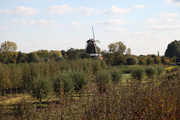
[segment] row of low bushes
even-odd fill
[[[74,91],[78,93],[79,91],[84,89],[85,86],[89,83],[88,78],[89,77],[88,74],[83,71],[74,71],[70,70],[68,71],[64,71],[59,73],[51,78],[48,76],[44,76],[37,74],[37,76],[31,77],[29,82],[27,82],[27,87],[29,91],[30,94],[32,94],[32,96],[37,98],[41,101],[43,100],[41,99],[47,96],[53,92],[53,87],[55,92],[59,94],[64,93],[71,93]],[[98,72],[94,75],[95,77],[95,82],[96,80],[98,87],[99,85],[99,91],[102,92],[106,89],[106,84],[111,83],[116,83],[116,84],[121,82],[122,74],[120,70],[118,69],[114,69],[110,70],[102,70]]]
[[[35,97],[36,97],[41,100],[49,94],[53,92],[60,93],[62,89],[65,93],[70,93],[73,91],[78,92],[84,88],[89,82],[89,80],[93,75],[94,77],[94,82],[106,84],[109,83],[120,83],[122,79],[122,73],[120,69],[109,66],[106,65],[105,61],[88,59],[83,59],[85,60],[67,61],[51,62],[29,63],[22,65],[14,64],[8,65],[0,64],[0,89],[3,90],[11,88],[24,88]]]
[[[143,79],[145,75],[149,78],[152,78],[156,76],[159,76],[164,73],[165,69],[163,66],[149,66],[151,67],[141,68],[137,68],[133,70],[131,74],[134,79],[141,80]]]

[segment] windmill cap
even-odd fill
[[[90,39],[86,42],[88,43],[91,42],[95,42],[95,40],[94,39]]]

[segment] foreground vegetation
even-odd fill
[[[79,119],[134,119],[179,119],[180,116],[179,111],[180,96],[178,92],[180,88],[180,76],[179,67],[147,66],[140,65],[130,66],[107,66],[105,61],[88,59],[80,59],[78,60],[68,61],[68,60],[56,62],[44,62],[20,64],[0,64],[0,87],[1,91],[0,102],[0,119]]]

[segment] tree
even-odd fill
[[[38,50],[36,53],[41,59],[48,58],[49,53],[48,50]]]
[[[170,61],[164,56],[161,57],[161,62],[164,64],[169,64]]]
[[[144,58],[139,58],[139,65],[145,65],[146,63],[146,58],[142,57]]]
[[[130,65],[137,65],[139,61],[136,57],[132,56],[133,57],[128,57],[126,60],[127,63],[125,64]]]
[[[60,57],[63,57],[61,53],[61,51],[52,51],[54,50],[50,51],[49,56],[51,59],[55,59],[55,60]]]
[[[64,58],[65,50],[61,50],[61,52]]]
[[[108,45],[109,51],[110,52],[117,53],[115,52],[123,54],[125,52],[126,48],[126,46],[121,42],[118,42],[114,43],[110,43],[112,44]]]
[[[79,58],[79,51],[77,49],[71,48],[67,50],[66,53],[68,57],[66,58],[71,59],[75,59]]]
[[[115,54],[114,61],[114,65],[120,65],[124,64],[124,55],[122,54]]]
[[[152,55],[147,55],[147,62],[146,60],[147,64],[148,65],[154,64],[152,63],[154,62],[152,57],[150,56]]]
[[[173,58],[171,57],[180,55],[180,41],[174,40],[176,41],[172,41],[169,45],[168,43],[168,46],[165,52],[165,56],[168,57]]]
[[[17,63],[25,63],[28,59],[27,54],[26,53],[22,53],[21,51],[18,52]]]
[[[81,53],[80,55],[82,59],[87,58],[91,58],[90,54],[89,54],[85,52]]]
[[[36,53],[32,52],[33,53],[29,53],[27,54],[28,58],[28,62],[36,62],[37,58],[38,60],[39,58]]]
[[[127,49],[125,54],[127,55],[131,55],[131,49],[129,48]]]
[[[17,52],[8,51],[4,51],[0,53],[0,62],[9,63],[16,63],[17,56]]]
[[[28,83],[28,89],[30,90],[30,94],[34,97],[35,97],[40,100],[40,103],[42,103],[42,99],[45,98],[53,92],[53,85],[49,77],[47,76],[40,76],[39,73],[37,77],[32,76],[29,82]]]
[[[155,64],[160,64],[161,63],[161,59],[157,56],[155,56],[154,61]]]
[[[2,43],[0,47],[0,52],[6,51],[4,52],[10,51],[15,52],[17,49],[17,44],[14,42],[6,41]]]
[[[101,54],[101,50],[97,45],[97,48],[98,54]]]

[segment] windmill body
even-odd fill
[[[97,40],[95,40],[94,30],[92,26],[93,36],[94,39],[91,39],[87,40],[87,44],[85,50],[86,53],[90,54],[90,55],[92,58],[97,56],[101,56],[101,54],[98,54],[97,45],[96,47],[96,42],[100,42]]]
[[[99,56],[97,49],[97,47],[94,39],[89,39],[87,42],[86,48],[85,51],[86,53],[90,54],[91,57]]]

